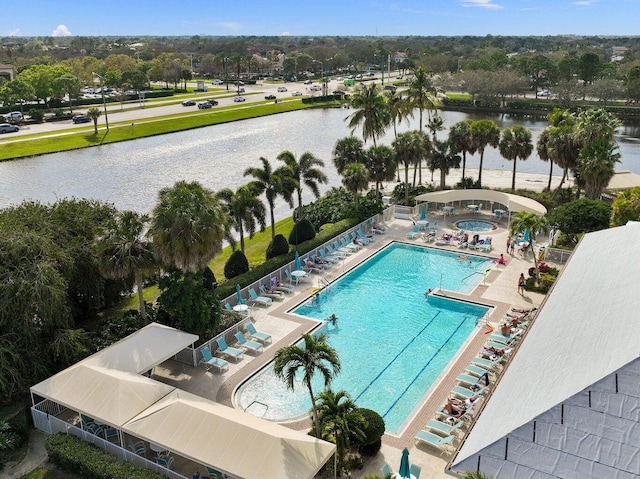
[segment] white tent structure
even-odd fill
[[[609,182],[606,190],[622,190],[640,186],[640,175],[634,173],[630,171],[625,170],[616,172]]]
[[[631,223],[625,226],[591,233],[584,236],[539,312],[536,320],[488,401],[483,411],[451,463],[454,471],[479,471],[495,479],[607,478],[628,479],[640,477],[640,323],[637,318],[640,307],[638,253],[640,249],[640,223]]]
[[[463,189],[461,190],[446,190],[427,193],[416,196],[416,202],[429,202],[443,204],[451,203],[455,201],[464,202],[478,201],[490,204],[499,204],[505,206],[510,213],[524,211],[542,215],[547,212],[546,208],[538,202],[532,199],[509,193],[483,189]]]
[[[123,429],[127,433],[153,443],[161,444],[169,450],[202,464],[209,465],[222,472],[249,479],[270,478],[312,478],[336,450],[334,445],[308,435],[256,417],[180,390],[176,390],[126,424]]]

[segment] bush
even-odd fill
[[[42,110],[38,109],[29,109],[28,114],[33,121],[38,122],[42,122],[44,118],[44,113]]]
[[[289,253],[289,245],[285,237],[281,234],[277,234],[269,244],[266,253],[266,260],[285,254]]]
[[[225,264],[224,268],[224,272],[225,278],[230,279],[249,271],[249,264],[247,258],[241,250],[235,250],[231,255]]]
[[[477,189],[481,188],[479,181],[473,181],[475,180],[471,177],[466,177],[461,179],[461,181],[455,184],[455,189]]]
[[[409,205],[404,206],[411,206],[415,204],[415,197],[422,194],[434,191],[430,187],[422,185],[418,185],[415,187],[409,185],[410,190],[409,193]],[[404,205],[405,199],[405,182],[400,182],[402,183],[397,184],[392,193],[392,198],[395,200],[396,204]]]
[[[50,460],[62,469],[75,473],[87,479],[108,479],[117,478],[140,479],[163,479],[166,477],[149,469],[136,466],[129,462],[120,461],[116,457],[106,453],[95,446],[74,436],[61,434],[47,436],[45,446]]]
[[[62,108],[58,108],[53,111],[55,117],[59,118],[67,116]]]
[[[307,219],[302,219],[294,224],[289,236],[289,244],[298,245],[306,241],[312,240],[316,235],[316,231],[312,223]]]
[[[381,439],[385,431],[385,423],[383,418],[375,411],[365,408],[359,408],[366,421],[366,426],[363,430],[365,437],[359,450],[361,454],[369,456],[374,456],[379,450],[381,446]]]

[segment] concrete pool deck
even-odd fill
[[[330,282],[336,279],[391,242],[398,241],[444,249],[464,254],[486,256],[497,258],[502,252],[508,260],[505,266],[495,264],[478,286],[469,295],[442,291],[435,294],[476,302],[492,307],[488,321],[495,327],[511,306],[526,308],[539,306],[545,296],[528,292],[521,296],[517,291],[518,277],[534,265],[531,254],[525,257],[516,253],[512,258],[506,251],[508,233],[504,219],[497,229],[487,233],[480,233],[481,238],[491,236],[494,249],[489,253],[458,249],[454,246],[436,246],[432,243],[426,243],[420,238],[409,240],[405,235],[413,228],[410,220],[396,219],[388,222],[386,234],[376,235],[376,240],[321,274],[312,274],[309,280],[296,286],[294,294],[288,294],[283,302],[274,301],[270,307],[253,307],[253,316],[256,329],[271,334],[274,341],[266,345],[263,352],[256,355],[245,353],[244,358],[236,363],[231,360],[229,369],[223,373],[207,371],[204,367],[195,368],[175,361],[168,361],[155,368],[153,372],[154,378],[209,399],[232,407],[232,395],[236,387],[271,360],[277,350],[298,340],[302,334],[315,327],[319,323],[286,313],[310,295],[312,289],[318,287],[320,279]],[[440,451],[424,445],[416,445],[414,437],[434,415],[437,408],[445,402],[451,390],[456,383],[455,379],[474,358],[486,340],[486,327],[479,325],[450,363],[448,369],[439,377],[408,421],[401,429],[398,435],[385,434],[381,451],[378,455],[366,462],[363,471],[352,471],[352,477],[363,477],[370,474],[379,474],[381,465],[386,462],[396,471],[400,461],[403,447],[409,447],[411,462],[423,467],[423,476],[437,478],[451,477],[445,474],[444,469],[449,456],[439,456]],[[309,420],[287,424],[292,428],[301,430],[310,428]],[[456,222],[463,219],[475,220],[482,219],[481,215],[463,214],[455,217]],[[438,235],[452,230],[445,227],[439,227]]]

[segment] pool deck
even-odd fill
[[[469,295],[435,290],[435,294],[472,301],[493,307],[488,320],[495,327],[510,307],[530,308],[539,306],[545,295],[528,292],[521,296],[517,291],[517,284],[520,273],[526,274],[534,262],[530,253],[526,258],[517,253],[511,257],[506,251],[508,233],[504,219],[499,228],[487,233],[480,233],[481,238],[491,235],[494,249],[489,253],[459,249],[455,246],[436,246],[432,243],[426,243],[420,238],[409,240],[406,235],[412,228],[411,220],[395,219],[387,224],[388,228],[384,234],[376,235],[376,240],[321,274],[312,274],[308,281],[299,283],[293,294],[288,294],[283,302],[274,301],[270,307],[254,306],[252,315],[257,330],[272,334],[273,342],[267,344],[263,352],[256,355],[245,353],[244,358],[235,363],[231,359],[229,369],[223,373],[207,371],[204,367],[195,368],[173,361],[167,361],[154,369],[154,378],[226,405],[232,406],[232,394],[236,387],[271,360],[277,350],[300,339],[301,335],[318,325],[316,321],[308,320],[286,313],[309,296],[312,288],[318,287],[320,279],[333,281],[391,242],[400,241],[458,252],[496,258],[503,252],[508,263],[504,266],[496,264],[480,284]],[[411,462],[422,467],[422,476],[434,478],[451,477],[443,472],[449,456],[439,455],[440,451],[425,445],[416,445],[414,437],[434,415],[437,408],[445,402],[451,390],[456,383],[455,379],[474,358],[486,340],[486,326],[479,325],[451,362],[449,367],[436,381],[415,413],[403,427],[398,435],[384,434],[382,452],[366,462],[363,471],[352,471],[352,478],[363,477],[370,474],[379,474],[381,465],[386,462],[395,470],[399,467],[402,448],[409,447]],[[287,424],[292,428],[302,430],[310,428],[309,420]],[[461,215],[454,220],[478,220],[483,218],[478,215]],[[452,230],[440,226],[438,235]]]

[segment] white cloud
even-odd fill
[[[492,3],[493,0],[462,0],[462,7],[477,7],[489,9],[501,9],[502,6]]]
[[[279,35],[282,36],[290,36],[290,32],[284,31],[286,32],[283,32]]]
[[[574,5],[585,6],[590,6],[595,4],[599,0],[579,0],[573,2]]]
[[[51,36],[56,37],[58,37],[71,36],[72,34],[66,26],[62,24],[59,24],[53,31],[51,35]]]
[[[12,37],[13,36],[19,36],[21,31],[19,28],[17,28],[12,30],[11,30],[3,34],[2,36]]]
[[[240,23],[236,22],[226,21],[222,21],[224,22],[216,22],[215,25],[224,28],[235,31],[241,30],[242,29],[242,25]]]

